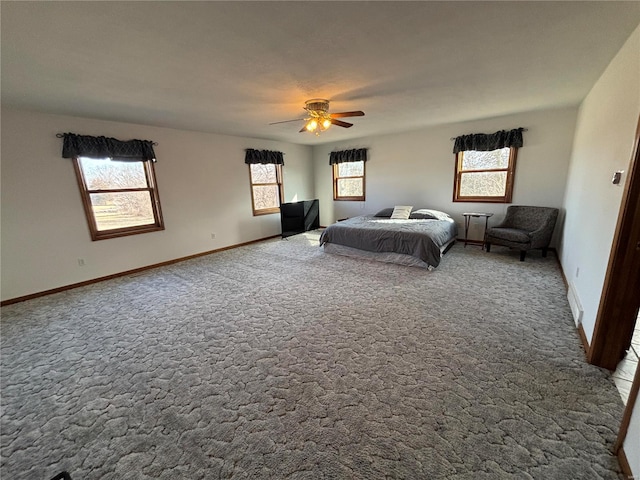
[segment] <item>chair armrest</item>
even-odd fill
[[[508,223],[504,221],[504,218],[503,221],[498,224],[494,225],[490,225],[489,224],[488,229],[497,228],[515,228]]]
[[[549,225],[547,224],[542,227],[528,233],[529,237],[531,240],[531,248],[547,247],[550,242],[553,231],[554,225]]]

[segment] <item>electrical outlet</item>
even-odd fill
[[[85,260],[83,258],[79,258],[77,259],[78,265],[79,266],[81,267],[85,266]]]
[[[215,233],[211,233],[211,239],[215,239],[216,238],[216,234]]]
[[[579,267],[577,268],[576,269],[575,277],[578,278],[579,276],[580,269]]]

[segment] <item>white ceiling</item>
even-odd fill
[[[311,145],[540,109],[578,104],[640,21],[640,1],[502,2],[364,2],[134,2],[1,2],[1,89],[3,105],[77,116],[275,140]],[[273,122],[304,117],[304,100],[317,97],[331,99],[331,111],[363,110],[367,115],[352,119],[352,129],[334,127],[320,136],[298,132],[303,122],[268,125]]]

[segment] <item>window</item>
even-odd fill
[[[334,200],[365,201],[365,161],[356,161],[354,162],[333,163],[333,184]]]
[[[469,150],[461,151],[456,154],[456,165],[453,202],[480,202],[511,203],[517,152],[517,147],[506,147],[500,149],[488,151],[481,151]]]
[[[249,166],[252,200],[253,215],[259,215],[277,213],[279,212],[280,203],[284,201],[284,196],[282,184],[282,165],[270,163],[265,164],[257,163],[249,164]]]
[[[74,164],[92,239],[98,240],[155,231],[164,229],[154,171],[153,161],[119,161],[81,157],[73,157]]]

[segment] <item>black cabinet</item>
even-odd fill
[[[283,238],[301,233],[307,231],[319,228],[319,199],[310,200],[288,203],[284,203],[280,205],[282,234]]]

